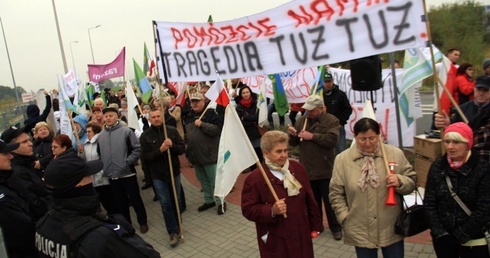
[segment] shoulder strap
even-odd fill
[[[74,258],[78,254],[78,250],[80,246],[80,244],[88,233],[104,224],[100,221],[91,217],[84,216],[82,217],[78,217],[64,224],[63,229],[70,239],[71,243],[70,249]]]
[[[455,192],[454,192],[452,183],[451,182],[448,176],[446,176],[445,179],[452,197],[453,197],[458,204],[465,212],[469,217],[472,213],[471,210],[467,207]]]

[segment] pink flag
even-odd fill
[[[97,83],[103,80],[124,76],[125,70],[125,46],[120,53],[113,62],[104,65],[100,65],[90,64],[88,66],[89,80],[92,82]]]
[[[230,100],[225,87],[220,77],[218,75],[218,78],[215,82],[205,94],[207,98],[211,100],[216,102],[218,104],[225,107],[229,104]]]

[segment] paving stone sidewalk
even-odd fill
[[[171,248],[169,244],[169,236],[165,228],[161,207],[158,202],[152,201],[154,195],[152,189],[142,190],[141,194],[148,214],[148,219],[150,230],[146,235],[139,234],[160,252],[162,257],[170,258],[177,257],[259,257],[254,223],[247,220],[242,216],[240,207],[236,199],[242,188],[235,188],[228,198],[228,210],[226,214],[218,217],[216,207],[203,212],[197,212],[197,207],[201,205],[203,201],[202,194],[195,178],[193,169],[187,166],[187,161],[182,161],[182,183],[185,190],[187,208],[182,215],[184,240],[176,248]],[[327,228],[314,242],[315,257],[326,257],[330,258],[341,257],[356,257],[353,246],[344,245],[342,241],[335,241]],[[431,244],[412,243],[405,241],[405,257],[409,258],[414,257],[436,257]],[[141,168],[139,166],[138,179],[141,187],[142,173]],[[135,219],[135,215],[131,208],[132,215]],[[379,257],[382,257],[381,251]]]

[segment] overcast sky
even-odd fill
[[[141,65],[143,58],[143,43],[146,42],[152,54],[154,50],[153,43],[152,21],[205,22],[211,13],[215,21],[223,21],[250,15],[274,8],[289,1],[287,0],[154,0],[56,0],[56,5],[66,60],[69,68],[73,67],[72,61],[75,60],[75,69],[84,82],[87,78],[87,64],[92,63],[88,32],[89,27],[102,26],[90,31],[96,64],[103,64],[111,62],[122,48],[126,46],[126,66],[128,78],[133,78],[132,57]],[[17,86],[21,86],[28,91],[42,88],[51,89],[57,88],[56,75],[64,73],[63,64],[56,29],[52,0],[0,0],[0,16],[2,20],[16,82]],[[0,34],[0,85],[13,86],[3,35]],[[458,0],[427,0],[428,7],[444,3],[456,2]],[[481,3],[490,4],[490,0],[480,0]],[[70,49],[70,45],[73,52],[73,58]]]

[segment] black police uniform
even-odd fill
[[[13,171],[0,171],[0,227],[2,231],[8,257],[12,258],[23,257],[21,258],[38,257],[34,244],[35,225],[30,214],[28,204],[18,195],[16,191],[7,185],[7,181]]]
[[[134,233],[134,229],[112,222],[106,222],[98,220],[94,216],[98,202],[96,196],[83,196],[71,198],[53,198],[53,209],[49,212],[38,222],[35,240],[36,247],[41,257],[75,257],[79,258],[88,257],[92,258],[97,257],[132,257],[136,258],[143,257],[160,257],[160,254],[156,251],[146,242]]]

